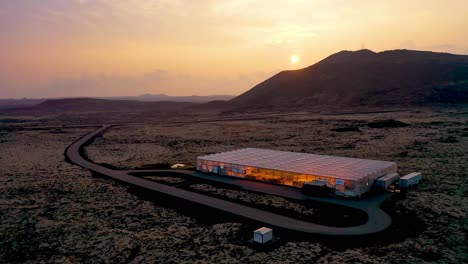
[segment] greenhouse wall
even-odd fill
[[[197,159],[197,170],[204,172],[228,176],[239,177],[248,179],[268,182],[297,187],[301,188],[305,182],[324,181],[329,188],[335,189],[335,194],[346,196],[358,196],[370,189],[367,181],[361,182],[356,182],[352,180],[338,179],[335,178],[309,174],[304,174],[279,170],[268,169],[230,163]]]
[[[241,149],[197,157],[197,170],[204,172],[268,182],[302,188],[305,183],[314,185],[318,184],[322,186],[325,184],[328,188],[333,189],[337,195],[348,196],[359,196],[371,189],[376,179],[386,174],[397,172],[397,165],[393,162],[311,154],[253,148],[245,148]]]

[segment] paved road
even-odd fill
[[[71,162],[82,167],[117,180],[123,182],[136,186],[200,204],[206,206],[250,219],[256,221],[261,222],[268,226],[312,234],[343,236],[350,236],[371,234],[382,231],[390,225],[391,219],[372,203],[372,208],[365,210],[369,215],[369,219],[367,223],[363,225],[352,227],[331,227],[307,222],[276,214],[263,210],[200,194],[180,189],[148,180],[135,176],[130,175],[125,171],[110,169],[89,161],[82,157],[79,150],[87,143],[111,126],[104,126],[79,139],[67,148],[66,155]],[[266,187],[270,187],[273,193],[275,192],[271,185],[264,184],[262,185],[251,185],[244,188]],[[292,195],[292,192],[286,192],[285,195]],[[188,172],[179,170],[181,172],[186,173]],[[189,176],[194,172],[189,172]],[[261,184],[255,182],[250,183]],[[383,215],[378,212],[381,211]]]
[[[361,210],[368,214],[368,222],[359,227],[369,230],[383,230],[390,226],[391,222],[391,217],[379,207],[382,203],[392,195],[391,193],[382,193],[371,196],[364,199],[354,200],[344,198],[327,196],[323,197],[312,196],[302,193],[300,189],[277,185],[234,177],[225,176],[211,175],[195,171],[171,169],[173,170],[126,170],[123,172],[132,174],[139,173],[156,173],[160,174],[168,171],[169,176],[174,174],[169,174],[174,172],[187,175],[204,180],[223,183],[231,185],[237,186],[244,190],[279,196],[296,200],[307,200],[323,202],[349,207]]]

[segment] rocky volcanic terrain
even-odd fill
[[[112,129],[86,149],[88,156],[95,161],[123,168],[137,168],[149,165],[158,166],[177,163],[194,165],[195,156],[247,146],[395,161],[399,164],[401,173],[421,171],[425,177],[421,185],[407,194],[405,198],[388,207],[395,219],[408,220],[407,224],[414,231],[402,229],[399,239],[385,239],[362,245],[352,244],[343,248],[312,240],[289,240],[269,252],[258,252],[244,242],[252,227],[243,222],[206,222],[187,215],[183,211],[135,196],[131,189],[110,180],[94,176],[89,172],[66,162],[63,155],[65,148],[80,136],[90,132],[93,128],[63,128],[14,130],[0,127],[0,262],[137,263],[145,262],[168,263],[190,262],[231,263],[311,263],[340,263],[344,262],[367,263],[461,263],[468,262],[467,233],[468,187],[466,181],[468,169],[468,113],[458,111],[422,111],[416,112],[346,115],[330,115],[296,114],[263,120],[161,125],[148,123],[123,126]],[[191,186],[202,191],[220,194],[219,189],[200,184]],[[224,194],[248,201],[248,196],[229,191]],[[180,179],[161,176],[161,180],[175,185]],[[314,212],[293,204],[292,209],[308,214]]]

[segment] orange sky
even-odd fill
[[[277,1],[239,0],[233,1],[209,0],[16,0],[0,2],[0,98],[21,97],[103,96],[120,95],[137,95],[145,93],[163,93],[174,95],[240,94],[280,70],[305,67],[341,50],[357,50],[364,43],[366,48],[376,51],[401,48],[440,51],[462,54],[468,54],[468,0],[413,0],[409,1],[395,0],[388,1],[362,0],[299,0]],[[301,59],[293,65],[289,58],[296,53]]]

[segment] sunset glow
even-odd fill
[[[298,63],[300,59],[298,55],[292,55],[290,59],[291,63],[294,64]]]
[[[310,1],[300,0],[276,2],[242,0],[238,1],[138,0],[133,1],[119,0],[39,0],[0,1],[0,98],[82,96],[138,95],[148,93],[163,93],[174,95],[240,94],[269,77],[294,65],[305,67],[341,50],[359,50],[364,43],[366,48],[376,51],[401,48],[468,54],[468,21],[466,17],[468,1],[458,0],[438,1],[434,0],[396,1]],[[301,51],[300,58],[290,53],[296,50]]]

